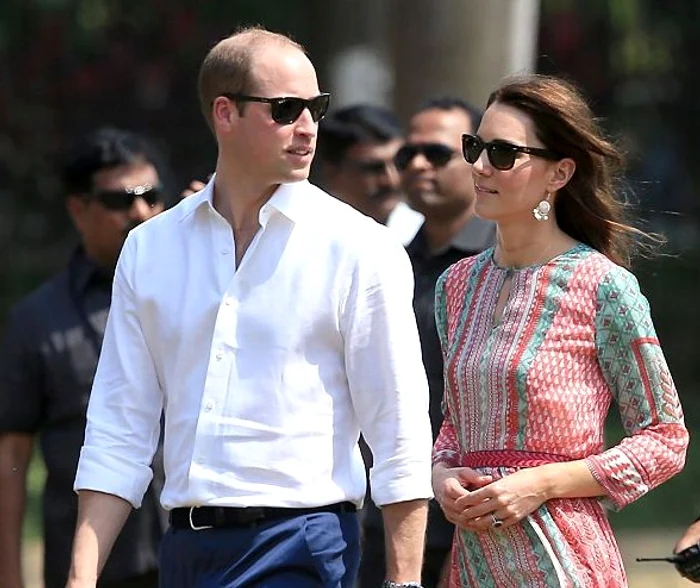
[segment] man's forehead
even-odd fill
[[[140,161],[134,163],[103,169],[97,172],[93,177],[93,186],[98,189],[121,189],[146,184],[155,185],[159,183],[159,175],[154,165],[146,161]]]
[[[272,45],[268,46],[253,58],[252,81],[254,89],[262,94],[281,96],[298,96],[308,98],[316,96],[319,92],[317,78],[314,66],[303,52],[295,47]]]
[[[460,133],[470,133],[474,131],[471,119],[469,114],[460,109],[454,108],[449,110],[439,109],[432,109],[426,110],[417,114],[410,120],[409,131],[410,135],[434,133],[436,134],[445,133],[451,133],[456,130]]]

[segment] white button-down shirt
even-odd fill
[[[160,411],[165,410],[164,452],[166,483],[161,499],[165,508],[196,505],[313,507],[348,500],[360,505],[365,493],[365,472],[357,444],[360,428],[373,451],[372,496],[379,505],[431,496],[430,473],[431,432],[428,414],[428,392],[412,305],[413,276],[406,252],[388,230],[305,181],[281,186],[259,212],[260,228],[237,269],[234,260],[235,245],[231,227],[212,207],[213,184],[134,230],[126,241],[116,271],[111,309],[88,411],[88,424],[74,487],[116,494],[138,507],[151,477],[150,463],[158,441]]]

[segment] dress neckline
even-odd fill
[[[528,265],[521,267],[507,267],[498,264],[495,259],[495,247],[492,247],[489,254],[489,259],[492,266],[497,270],[510,274],[535,270],[560,261],[564,258],[588,248],[584,243],[578,242],[570,248],[559,254],[544,262]]]

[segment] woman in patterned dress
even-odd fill
[[[477,215],[498,222],[498,245],[482,254],[456,263],[442,275],[436,289],[436,317],[446,363],[445,420],[435,445],[433,475],[435,495],[449,520],[456,524],[450,587],[627,587],[620,554],[604,510],[622,508],[683,469],[688,438],[678,397],[651,320],[649,307],[627,265],[635,231],[621,220],[622,205],[615,199],[616,185],[623,157],[603,135],[582,96],[569,83],[547,76],[529,76],[508,82],[492,94],[477,134],[463,136],[463,155],[473,167]],[[604,448],[604,423],[612,401],[618,406],[627,436],[613,448]]]

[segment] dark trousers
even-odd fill
[[[209,529],[198,531],[170,528],[162,541],[160,551],[160,588],[354,588],[359,566],[359,521],[356,513],[327,513],[323,512],[266,522],[256,526]]]
[[[375,588],[380,587],[385,578],[385,546],[383,529],[371,527],[365,527],[359,576],[358,588]],[[435,549],[428,546],[425,551],[422,573],[422,585],[426,588],[437,588],[441,576],[441,572],[446,561],[450,557],[451,549]]]

